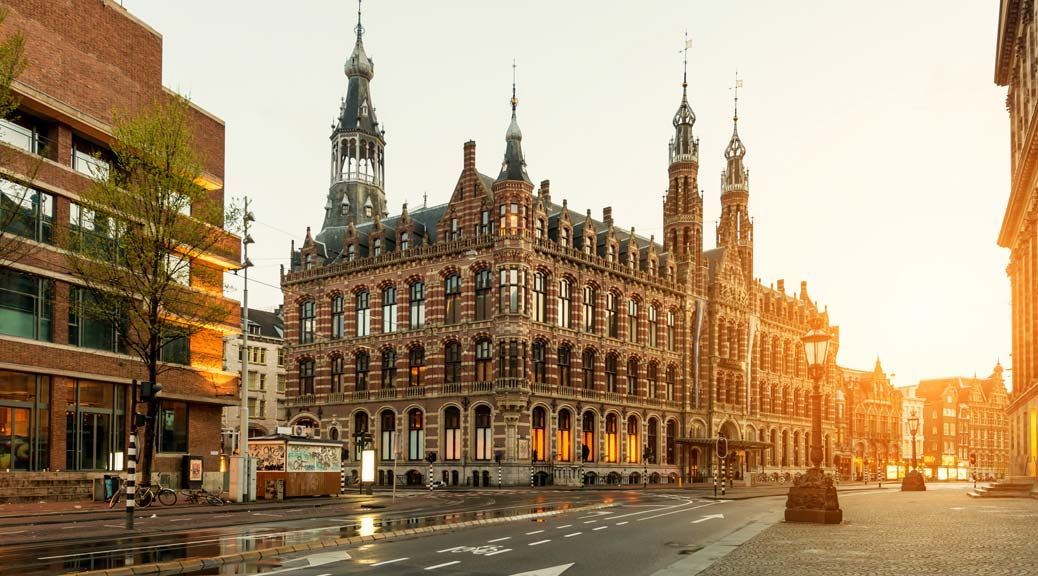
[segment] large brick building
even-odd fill
[[[1038,207],[1038,140],[1036,136],[1035,111],[1038,106],[1038,72],[1036,50],[1038,43],[1038,27],[1035,23],[1035,3],[1031,0],[1001,0],[997,42],[994,81],[1000,86],[1007,86],[1006,106],[1010,120],[1010,146],[1011,188],[998,239],[999,246],[1010,249],[1009,263],[1006,270],[1010,280],[1012,301],[1012,392],[1009,399],[1010,449],[1010,476],[1038,478],[1038,348]]]
[[[435,476],[453,482],[496,483],[498,454],[506,482],[555,481],[641,482],[665,482],[710,473],[714,436],[729,437],[738,474],[768,466],[790,470],[808,467],[811,389],[800,339],[813,317],[829,322],[801,285],[799,294],[788,294],[782,281],[767,287],[753,276],[754,241],[744,146],[735,129],[727,148],[715,249],[704,250],[703,195],[698,186],[700,142],[693,136],[694,115],[684,92],[673,122],[665,200],[662,207],[664,238],[645,237],[616,221],[609,206],[598,217],[557,201],[547,179],[534,186],[523,156],[514,89],[503,162],[496,177],[478,172],[475,141],[464,143],[459,180],[445,203],[388,213],[383,168],[385,141],[371,99],[372,68],[358,27],[356,46],[345,67],[349,90],[332,133],[331,181],[321,231],[291,250],[291,268],[282,275],[289,379],[285,416],[289,424],[306,426],[322,437],[353,442],[354,433],[372,434],[384,483],[395,458],[399,475],[414,483],[425,478],[427,453],[437,453]],[[825,462],[831,464],[834,445],[834,352],[823,387]]]
[[[893,387],[878,358],[872,371],[855,370],[841,367],[841,383],[837,412],[844,415],[838,419],[840,446],[842,452],[851,456],[840,463],[841,477],[854,479],[885,477],[888,465],[901,465],[902,392]]]
[[[7,215],[5,233],[32,247],[0,265],[0,492],[5,497],[86,495],[101,472],[124,469],[128,434],[131,379],[147,379],[144,367],[124,350],[112,326],[77,314],[79,302],[90,295],[69,272],[63,252],[56,246],[62,234],[88,233],[94,219],[77,202],[80,193],[91,185],[91,177],[110,168],[113,112],[129,112],[173,96],[162,84],[162,37],[112,0],[5,0],[3,6],[8,12],[0,36],[18,31],[24,36],[28,67],[12,86],[21,102],[13,117],[0,122],[0,198]],[[176,483],[183,453],[202,455],[208,480],[215,483],[219,470],[220,416],[223,405],[234,404],[238,378],[220,365],[223,332],[237,329],[232,315],[220,330],[206,330],[165,351],[163,361],[180,367],[164,373],[154,472]],[[198,150],[207,163],[202,184],[223,204],[224,122],[198,107],[189,111]],[[194,262],[189,281],[194,289],[222,294],[222,271],[239,264],[238,241],[228,234],[225,250]]]

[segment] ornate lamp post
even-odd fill
[[[812,405],[812,437],[810,455],[812,466],[805,474],[798,479],[788,493],[785,514],[786,522],[808,522],[830,524],[842,523],[842,511],[839,507],[837,493],[831,477],[825,475],[821,468],[823,457],[821,426],[821,404],[820,381],[824,377],[831,340],[831,336],[825,328],[820,317],[812,319],[812,329],[802,337],[805,350],[809,373],[814,383],[811,397]]]
[[[916,443],[916,434],[918,433],[920,421],[916,411],[914,408],[908,420],[909,429],[912,439],[912,470],[907,473],[902,482],[901,491],[922,491],[926,490],[925,481],[923,475],[917,470]]]

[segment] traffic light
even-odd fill
[[[147,425],[148,419],[147,415],[139,413],[134,413],[134,427],[137,428],[145,427]]]
[[[504,451],[496,451],[495,454],[494,458],[496,463],[500,464],[504,457]]]
[[[147,402],[153,399],[162,389],[162,384],[145,381],[140,383],[140,402]]]
[[[437,458],[437,453],[434,451],[429,451],[431,452],[427,452],[427,454],[426,459],[429,464],[432,464],[436,462]]]

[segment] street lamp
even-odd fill
[[[813,380],[812,400],[812,438],[810,456],[812,467],[794,483],[788,494],[784,519],[788,522],[806,522],[830,524],[842,522],[842,511],[839,507],[837,493],[831,477],[826,476],[821,468],[823,457],[821,426],[821,405],[820,381],[825,375],[831,341],[831,337],[824,325],[821,317],[816,316],[811,323],[811,330],[802,337],[809,374]]]
[[[901,487],[901,491],[922,491],[926,490],[925,481],[922,475],[917,468],[916,441],[916,436],[919,429],[920,421],[916,410],[914,408],[908,420],[909,429],[912,439],[912,470],[907,473],[903,479]]]

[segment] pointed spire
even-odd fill
[[[734,97],[733,134],[725,152],[725,157],[730,161],[735,158],[741,159],[745,156],[746,150],[738,134],[738,90],[743,86],[743,82],[739,77],[736,71],[736,77],[734,87],[733,85]]]
[[[698,142],[694,139],[692,131],[696,118],[688,102],[687,95],[687,53],[691,44],[686,31],[685,38],[683,65],[682,100],[674,116],[672,123],[675,129],[675,135],[670,144],[670,163],[679,162],[698,161]]]
[[[356,41],[353,53],[347,61],[344,68],[345,73],[347,77],[359,76],[371,80],[373,76],[373,62],[366,54],[363,44],[362,38],[365,30],[362,24],[361,17],[361,7],[360,0],[358,1],[357,24],[355,28],[356,37]]]
[[[526,171],[526,164],[521,147],[522,133],[518,125],[516,112],[518,103],[518,99],[516,95],[516,65],[514,59],[512,64],[513,72],[512,95],[510,102],[512,111],[511,121],[506,133],[506,150],[500,173],[497,180],[518,180],[533,184]]]

